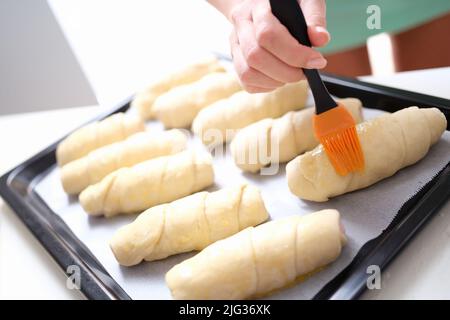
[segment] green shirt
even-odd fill
[[[408,29],[426,22],[434,18],[442,15],[450,11],[450,0],[327,0],[327,28],[331,35],[331,42],[325,47],[319,50],[326,53],[335,52],[364,45],[368,37],[384,32],[394,33]],[[375,5],[379,6],[381,29],[372,29],[368,28],[367,23],[368,18],[373,16],[373,12],[367,14],[367,8],[371,5]]]

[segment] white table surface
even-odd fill
[[[226,21],[203,1],[183,0],[147,1],[143,0],[124,1],[120,0],[68,0],[64,1],[49,1],[101,104],[110,105],[129,95],[162,72],[175,67],[211,51],[227,52],[227,39],[229,28]],[[364,299],[378,298],[393,299],[426,298],[450,298],[450,275],[448,271],[450,264],[450,202],[420,233],[382,275],[382,289],[368,292],[363,295]],[[0,198],[0,298],[78,299],[83,297],[79,292],[67,289],[64,274],[11,210]],[[52,142],[59,136],[105,109],[101,107],[84,107],[79,108],[0,117],[0,148],[3,152],[0,158],[0,173],[16,165]],[[450,99],[448,87],[450,76],[450,68],[440,68],[379,77],[369,77],[364,80],[438,96]]]

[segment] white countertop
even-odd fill
[[[227,39],[229,27],[226,21],[203,1],[182,1],[178,0],[156,1],[67,0],[63,2],[49,1],[101,104],[111,105],[127,96],[165,70],[170,69],[211,51],[227,52]],[[450,265],[450,202],[420,233],[382,275],[382,289],[364,293],[363,298],[407,299],[412,298],[450,298],[450,276],[447,271]],[[0,298],[78,299],[83,297],[79,292],[66,289],[66,279],[61,270],[14,214],[0,199]],[[4,150],[0,159],[0,173],[16,165],[52,142],[58,137],[100,112],[103,107],[84,107],[71,109],[0,117],[0,150]],[[450,99],[449,81],[450,77],[450,68],[442,68],[396,74],[391,76],[363,78],[364,80],[438,96]],[[200,22],[192,23],[193,18]]]

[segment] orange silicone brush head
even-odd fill
[[[352,116],[342,105],[338,106],[313,117],[313,123],[315,134],[317,138],[323,146],[326,153],[330,161],[338,174],[344,176],[351,172],[360,172],[364,170],[364,158],[359,139],[355,126],[356,124]]]

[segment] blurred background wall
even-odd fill
[[[204,0],[0,0],[0,114],[98,104],[108,106],[115,104],[138,90],[161,75],[212,52],[229,53],[228,37],[231,27],[227,20]],[[328,21],[335,45],[331,45],[325,53],[328,60],[326,71],[345,76],[377,75],[382,76],[401,71],[450,66],[450,43],[447,38],[450,27],[450,0],[433,0],[433,6],[426,0],[328,0]],[[380,8],[382,29],[378,30],[366,30],[367,10],[369,4],[377,4]]]
[[[0,114],[25,112],[96,104],[96,98],[85,76],[48,4],[46,0],[0,0]]]

